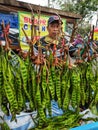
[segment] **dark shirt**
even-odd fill
[[[42,49],[42,53],[45,53],[46,51],[47,46],[48,48],[48,49],[53,51],[54,49],[54,44],[56,44],[56,47],[57,51],[56,49],[57,55],[58,56],[60,56],[61,53],[60,52],[61,48],[63,50],[65,46],[68,46],[68,42],[64,37],[64,40],[61,36],[61,38],[58,38],[58,40],[54,40],[48,37],[49,36],[45,36],[43,37],[38,41],[37,42],[34,46],[34,49],[35,47],[37,53],[38,49],[39,44],[40,45]],[[71,45],[69,48],[69,53],[72,58],[74,54],[74,52],[78,49],[76,47]],[[64,52],[62,52],[62,55],[64,55]]]

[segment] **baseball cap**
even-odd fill
[[[56,15],[53,16],[50,16],[48,20],[48,25],[55,21],[58,21],[58,23],[60,19],[62,24],[63,23],[60,17]]]

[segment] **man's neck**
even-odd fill
[[[55,37],[48,35],[46,36],[53,40],[57,40],[58,38],[58,36],[53,36]]]
[[[48,35],[45,37],[45,41],[48,43],[54,44],[58,44],[58,38],[56,39],[54,39]]]

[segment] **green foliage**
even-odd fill
[[[79,21],[78,30],[77,32],[81,34],[83,36],[87,35],[90,30],[91,30],[90,27],[89,23],[85,23],[85,19],[88,19],[88,22],[90,18],[91,19],[94,14],[98,9],[98,0],[62,0],[64,1],[60,0],[50,0],[54,3],[56,4],[54,5],[59,5],[60,9],[67,12],[71,12],[76,14],[80,14],[82,17],[81,21]]]
[[[86,37],[84,36],[88,34],[89,31],[90,33],[90,26],[88,25],[84,26],[83,28],[83,26],[79,26],[78,29],[78,33],[82,35],[82,37]]]
[[[89,14],[91,14],[93,10],[94,11],[97,11],[98,9],[98,0],[62,0],[64,1],[60,0],[52,0],[52,2],[54,2],[59,5],[62,10],[75,13],[79,14],[84,18]]]

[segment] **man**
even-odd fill
[[[34,52],[36,56],[35,60],[34,62],[36,66],[37,64],[36,68],[38,72],[40,67],[39,65],[41,64],[40,57],[42,53],[45,57],[48,51],[49,52],[48,54],[49,56],[50,52],[54,52],[52,53],[55,58],[54,58],[52,66],[53,65],[57,65],[61,62],[58,61],[62,61],[65,57],[64,58],[65,54],[64,56],[65,53],[69,54],[70,52],[73,53],[74,53],[75,49],[74,46],[71,45],[71,47],[67,42],[67,40],[66,40],[64,35],[61,34],[65,34],[62,31],[62,25],[63,23],[60,17],[56,15],[52,16],[48,19],[47,26],[48,35],[45,36],[38,40],[36,44],[34,46]],[[54,115],[56,116],[61,115],[63,114],[63,110],[62,109],[58,107],[58,102],[56,100],[52,100],[51,103],[52,109],[52,113],[53,117]],[[47,92],[47,88],[45,91]],[[50,72],[49,74],[51,75]],[[50,83],[49,79],[48,80]],[[55,86],[54,89],[55,91]],[[61,57],[62,55],[62,59]],[[56,60],[57,58],[57,62]],[[43,60],[43,57],[42,58]]]
[[[55,52],[57,57],[61,56],[62,55],[63,57],[64,53],[64,47],[67,52],[68,50],[67,51],[68,47],[68,42],[64,37],[62,30],[62,25],[63,23],[61,19],[58,15],[53,15],[55,16],[50,16],[50,18],[48,20],[47,27],[48,35],[47,35],[43,37],[34,45],[34,51],[36,56],[38,52],[38,47],[39,45],[42,49],[42,52],[43,54],[46,53],[47,48],[52,51],[57,51]],[[75,52],[76,48],[73,48],[75,47],[71,45],[69,48],[69,54],[71,54],[71,55]],[[56,50],[55,48],[56,46]]]

